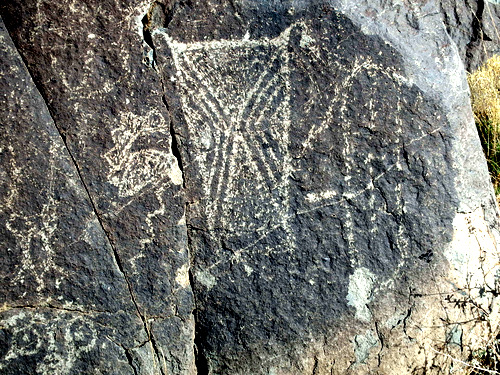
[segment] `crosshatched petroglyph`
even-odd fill
[[[205,178],[203,185],[203,199],[207,228],[223,228],[231,232],[260,233],[268,226],[279,226],[284,233],[281,243],[267,250],[288,251],[294,248],[294,235],[289,223],[289,192],[290,158],[287,139],[290,122],[289,104],[290,88],[288,75],[287,50],[291,27],[275,38],[256,40],[246,38],[236,41],[227,40],[186,44],[164,35],[172,54],[177,74],[172,78],[178,85],[185,118],[196,142],[195,147],[201,150],[195,166]],[[248,191],[259,191],[259,195],[249,196]]]
[[[244,219],[245,215],[253,214],[262,222],[279,220],[287,214],[286,203],[288,196],[288,179],[290,171],[287,135],[290,123],[289,104],[289,85],[287,59],[287,49],[290,29],[286,29],[278,38],[257,40],[246,39],[235,41],[225,40],[185,44],[166,36],[167,42],[171,50],[177,73],[172,79],[178,82],[185,118],[198,141],[197,147],[204,151],[198,161],[201,172],[207,177],[203,189],[208,199],[206,203],[206,217],[211,228],[222,226],[231,230],[257,230],[254,224]],[[249,203],[244,196],[250,188],[262,192],[260,198]],[[228,204],[244,215],[239,218],[232,217],[227,209]],[[246,212],[250,203],[253,212]]]
[[[165,95],[179,139],[189,204],[186,213],[194,262],[192,271],[202,337],[202,351],[214,372],[224,372],[212,358],[230,358],[229,363],[248,363],[240,354],[264,338],[284,346],[290,358],[287,344],[311,335],[326,335],[344,313],[349,312],[348,319],[369,324],[374,316],[367,305],[375,301],[375,292],[396,272],[422,266],[421,249],[445,242],[442,217],[448,218],[448,207],[432,204],[447,190],[441,184],[448,179],[447,142],[440,129],[447,124],[439,116],[439,107],[407,78],[400,55],[382,40],[366,35],[340,13],[325,11],[324,15],[305,13],[285,19],[279,29],[269,29],[265,19],[249,24],[246,36],[241,29],[200,31],[178,30],[179,22],[153,33],[159,64],[166,86]],[[423,219],[414,207],[429,207],[429,215]],[[372,341],[359,336],[359,348]],[[418,149],[437,150],[430,156]],[[261,369],[262,362],[260,357],[253,365]]]

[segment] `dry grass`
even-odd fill
[[[472,107],[474,113],[479,134],[488,165],[491,176],[497,195],[500,194],[500,55],[495,55],[488,60],[485,65],[480,68],[474,73],[468,76],[468,80],[471,92]]]
[[[468,75],[468,81],[471,93],[472,107],[474,114],[478,131],[485,155],[487,160],[488,166],[497,197],[500,201],[500,55],[495,55],[488,60],[484,65],[472,74]],[[491,331],[487,338],[488,343],[485,347],[472,353],[469,359],[469,371],[466,373],[472,375],[487,374],[500,374],[500,334],[495,334]]]

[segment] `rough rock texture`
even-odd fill
[[[123,335],[135,334],[135,341],[122,342],[130,352],[132,366],[141,373],[194,373],[193,338],[194,334],[193,297],[189,286],[187,246],[181,171],[172,153],[168,114],[161,100],[161,84],[156,73],[143,62],[147,45],[141,37],[141,12],[145,12],[143,3],[98,2],[99,6],[79,2],[22,2],[3,5],[2,14],[40,91],[37,92],[3,28],[5,82],[1,92],[8,94],[4,116],[15,132],[4,126],[2,132],[6,173],[14,175],[4,182],[5,218],[4,238],[13,253],[2,269],[6,274],[3,288],[9,291],[6,309],[23,304],[23,292],[27,299],[26,303],[50,305],[53,298],[62,306],[79,302],[85,296],[83,311],[97,300],[96,309],[117,313],[108,323]],[[43,373],[44,362],[51,363],[55,348],[48,351],[49,340],[39,353],[36,349],[26,350],[39,357],[37,371]],[[62,357],[71,372],[86,371],[81,366],[72,364],[82,360],[79,352],[63,351]],[[135,327],[119,316],[121,295],[126,297],[128,316],[133,313]],[[35,130],[45,126],[51,115],[51,137],[45,140],[34,134]],[[29,84],[33,110],[24,109],[24,87]],[[102,373],[116,373],[115,364],[107,359],[99,369]],[[21,344],[14,341],[5,357],[9,359]],[[21,78],[8,68],[14,62],[25,76]],[[61,254],[61,261],[51,260],[50,253]],[[34,177],[15,168],[33,169]],[[63,163],[64,167],[55,165],[47,155]],[[35,250],[50,257],[45,261],[43,255],[28,253]],[[34,142],[33,150],[26,145],[25,139]],[[26,291],[21,280],[35,289]],[[52,295],[59,284],[62,294]],[[39,112],[44,114],[32,119],[27,117]],[[109,284],[112,279],[111,289],[107,290],[100,286]],[[37,301],[30,301],[39,294],[36,288],[42,288]],[[17,179],[27,186],[17,188]],[[71,187],[79,193],[65,192]],[[56,191],[55,184],[61,184],[60,192]],[[22,335],[8,330],[8,335]]]
[[[179,141],[188,198],[187,214],[197,308],[197,343],[200,350],[199,367],[211,373],[365,373],[377,367],[382,373],[407,373],[422,366],[429,371],[437,364],[445,371],[444,357],[417,354],[429,350],[427,338],[446,344],[446,331],[462,320],[453,308],[454,297],[442,307],[425,294],[447,293],[466,286],[451,280],[447,266],[463,267],[454,244],[444,250],[469,213],[475,219],[473,226],[485,231],[481,205],[495,211],[482,154],[465,152],[463,148],[479,150],[469,109],[462,65],[433,5],[379,4],[372,2],[326,4],[247,2],[179,5],[169,13],[169,24],[158,24],[151,33],[158,64],[166,86],[166,100]],[[439,310],[428,316],[427,303]],[[425,329],[425,325],[441,327],[443,331]],[[484,240],[491,250],[495,242]],[[425,363],[425,356],[437,359]]]
[[[92,204],[44,102],[9,37],[2,22],[0,26],[0,85],[2,89],[2,136],[0,140],[1,222],[0,226],[2,255],[0,272],[2,288],[0,304],[2,360],[0,366],[1,374],[37,373],[63,373],[76,365],[84,373],[97,366],[105,373],[113,373],[113,366],[122,374],[134,374],[127,359],[134,347],[138,347],[148,339],[130,296],[126,281],[113,255],[113,251],[93,209]]]
[[[2,121],[7,124],[2,135],[2,249],[6,254],[0,269],[6,297],[1,312],[0,369],[16,373],[254,374],[340,374],[457,373],[473,351],[483,346],[498,324],[498,212],[471,114],[462,58],[474,65],[485,56],[467,45],[479,40],[475,31],[452,34],[450,12],[459,11],[462,2],[338,1],[106,1],[68,2],[7,0],[0,9],[16,48],[2,28]],[[473,8],[475,14],[497,6],[482,3]],[[454,22],[468,24],[461,14]]]
[[[497,0],[440,0],[439,5],[447,31],[457,46],[460,54],[468,71],[473,72],[489,58],[496,54],[500,54],[500,2]]]

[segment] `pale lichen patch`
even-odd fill
[[[355,315],[357,319],[367,322],[371,320],[372,315],[367,306],[371,300],[372,296],[373,285],[376,277],[371,271],[363,267],[359,267],[349,278],[349,284],[347,297],[348,305],[354,307],[356,311]]]
[[[304,33],[304,34],[301,35],[300,43],[300,47],[304,48],[306,47],[313,42],[314,42],[314,39],[310,37],[310,35]]]
[[[196,272],[196,279],[197,281],[208,289],[214,288],[213,287],[217,284],[216,280],[215,276],[214,276],[207,271],[203,270],[200,270]]]
[[[444,254],[448,261],[450,266],[450,279],[456,288],[468,291],[470,298],[485,306],[489,306],[491,297],[490,293],[482,293],[486,286],[493,286],[498,283],[497,276],[499,268],[498,253],[496,245],[496,240],[490,230],[484,216],[483,208],[479,208],[470,213],[457,213],[453,221],[453,237],[452,241],[445,250]]]
[[[308,193],[305,198],[307,201],[312,202],[317,202],[326,200],[331,199],[337,195],[337,192],[333,190],[327,190],[317,193]]]
[[[189,266],[188,264],[184,264],[183,266],[176,271],[176,277],[175,279],[178,284],[182,287],[189,287],[190,283],[189,278]]]
[[[369,357],[371,351],[379,342],[379,341],[375,334],[371,330],[367,330],[364,334],[356,335],[354,339],[354,348],[356,360],[356,364],[363,364]]]
[[[244,269],[247,274],[247,276],[250,276],[253,272],[254,271],[253,268],[252,268],[246,264],[244,264]]]

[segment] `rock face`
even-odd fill
[[[193,301],[188,272],[189,266],[181,171],[172,153],[168,114],[161,100],[161,84],[156,73],[143,62],[144,42],[137,30],[144,4],[121,5],[99,2],[99,11],[76,0],[72,3],[31,2],[10,3],[2,13],[38,88],[38,92],[4,28],[2,29],[3,75],[2,89],[7,105],[3,107],[2,155],[4,159],[2,181],[3,247],[8,263],[2,264],[3,301],[7,322],[6,340],[2,371],[17,373],[24,362],[23,351],[33,357],[31,373],[128,373],[116,367],[124,362],[129,373],[155,374],[159,372],[186,374],[194,372],[193,338],[194,334]],[[46,314],[56,314],[59,310],[42,310],[51,306],[75,309],[75,323],[64,314],[54,321]],[[64,336],[67,329],[69,351],[44,341],[46,335]],[[95,336],[88,326],[94,309],[108,315],[104,323],[94,322]],[[42,314],[43,329],[22,324],[34,314]],[[26,332],[40,335],[40,344],[25,343],[22,338]],[[85,347],[91,343],[103,354],[101,359]],[[55,355],[64,367],[51,369]],[[47,127],[45,138],[34,131]],[[98,323],[115,333],[106,335]]]
[[[111,246],[93,210],[92,205],[46,107],[21,59],[1,22],[1,82],[3,102],[2,110],[1,167],[2,210],[1,231],[2,260],[1,267],[2,294],[1,299],[2,332],[1,336],[2,360],[0,367],[3,374],[38,373],[63,373],[75,366],[89,373],[95,364],[110,372],[115,368],[122,373],[133,373],[128,365],[126,348],[132,348],[147,339],[131,299],[124,276],[115,260]]]
[[[456,1],[440,0],[439,5],[447,31],[459,49],[459,53],[463,60],[468,71],[474,71],[489,58],[496,54],[500,54],[500,31],[498,27],[500,23],[500,2],[496,0],[468,1]]]
[[[451,2],[413,4],[382,1],[306,1],[70,2],[8,0],[0,9],[8,30],[2,25],[2,106],[1,171],[2,289],[0,367],[5,373],[260,374],[456,373],[474,351],[487,345],[482,340],[494,334],[498,320],[497,275],[498,212],[471,114],[463,62],[465,36],[451,36],[449,14],[461,6]]]

